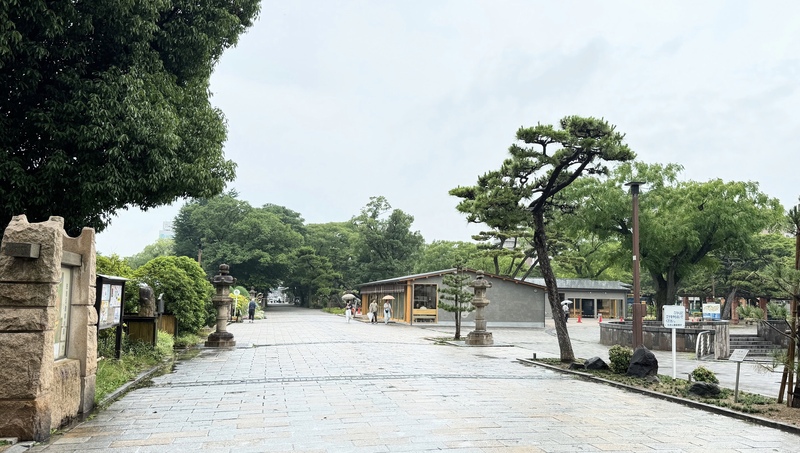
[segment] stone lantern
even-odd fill
[[[490,282],[484,279],[484,275],[483,271],[477,271],[477,278],[468,285],[474,288],[474,296],[471,302],[476,308],[475,315],[475,330],[469,333],[465,341],[467,345],[481,346],[492,345],[493,341],[492,333],[486,331],[486,322],[484,308],[491,302],[486,297],[486,290],[492,286]]]
[[[236,279],[229,274],[229,267],[226,263],[219,266],[219,273],[212,278],[212,284],[215,289],[215,294],[212,298],[212,303],[217,311],[216,320],[216,331],[210,334],[205,344],[206,347],[232,347],[236,344],[233,334],[227,331],[227,322],[232,299],[229,295],[231,286],[235,284]]]

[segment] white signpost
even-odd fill
[[[685,308],[681,305],[672,305],[674,306],[665,305],[663,308],[663,326],[666,328],[671,328],[672,330],[671,334],[673,366],[673,379],[677,378],[677,365],[676,342],[676,328],[685,328]]]
[[[738,391],[740,371],[740,367],[742,362],[745,358],[749,351],[750,350],[744,349],[735,349],[731,355],[728,360],[733,361],[737,363],[737,367],[735,385],[734,403],[738,402]]]

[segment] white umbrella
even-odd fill
[[[570,300],[565,300],[560,303],[563,305],[570,305],[574,303]]]
[[[384,300],[392,300],[396,299],[394,297],[390,295],[387,295],[382,298]]]

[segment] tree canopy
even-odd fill
[[[292,252],[303,244],[303,237],[289,225],[284,224],[273,208],[254,208],[246,202],[238,200],[234,191],[210,199],[194,200],[182,207],[174,222],[175,240],[175,251],[177,255],[196,257],[202,248],[201,265],[212,276],[223,263],[231,266],[231,273],[245,285],[263,289],[276,287],[289,274]]]
[[[656,288],[657,317],[663,305],[673,303],[680,283],[708,259],[710,252],[725,253],[750,249],[756,234],[775,226],[782,220],[783,210],[779,202],[760,192],[756,182],[725,182],[719,179],[702,182],[677,180],[682,167],[672,164],[667,165],[636,163],[620,165],[609,179],[589,178],[574,186],[575,217],[600,236],[619,235],[627,249],[631,251],[631,198],[623,186],[626,182],[634,180],[647,182],[646,190],[639,196],[640,238],[640,266],[653,277]]]
[[[355,272],[359,282],[363,283],[409,274],[413,268],[414,261],[424,243],[424,239],[418,231],[412,231],[411,228],[414,218],[401,210],[392,208],[384,196],[370,197],[369,203],[362,209],[360,214],[351,220],[358,235],[356,246],[357,260],[357,268]]]
[[[145,210],[188,197],[209,197],[221,192],[233,177],[234,164],[224,158],[222,150],[226,135],[223,113],[209,103],[209,79],[213,68],[221,56],[253,22],[259,8],[259,0],[215,2],[168,0],[151,2],[67,1],[60,2],[0,0],[0,200],[0,228],[4,229],[13,215],[26,214],[30,221],[44,221],[52,215],[64,216],[66,230],[74,234],[87,225],[101,232],[118,210],[136,206]]]

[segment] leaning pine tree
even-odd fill
[[[460,272],[458,268],[454,274],[446,274],[443,278],[443,286],[439,290],[439,308],[455,314],[455,331],[454,340],[460,340],[461,314],[473,311],[474,307],[470,305],[473,297],[473,292],[469,290],[469,284],[473,277],[469,273]]]

